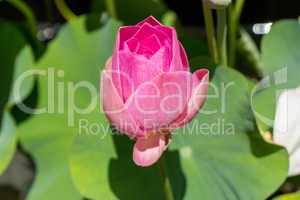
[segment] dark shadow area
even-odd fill
[[[11,90],[12,86],[14,71],[15,60],[17,56],[26,43],[25,39],[15,26],[11,23],[0,19],[1,29],[1,39],[0,52],[1,69],[0,78],[1,82],[0,87],[0,123],[1,125],[4,110],[10,97]]]
[[[242,24],[251,24],[261,22],[266,22],[273,21],[285,18],[297,18],[300,14],[300,1],[296,0],[290,0],[286,2],[270,0],[255,1],[247,0],[245,2],[244,11],[241,17]],[[180,1],[166,0],[161,1],[169,8],[175,11],[183,24],[188,26],[203,25],[202,4],[199,0]],[[40,22],[63,22],[65,21],[58,11],[53,1],[46,1],[24,0],[32,9]],[[94,13],[98,13],[102,12],[104,0],[80,0],[76,1],[66,0],[67,5],[70,7],[75,14],[79,15],[90,12]],[[16,9],[6,2],[0,2],[4,6],[0,6],[0,17],[4,18],[8,18],[12,20],[23,21],[23,16]],[[124,3],[120,6],[121,12],[124,8],[123,4],[126,5],[127,1],[119,1]],[[137,9],[137,7],[132,7],[132,9]],[[151,1],[148,1],[150,6]]]
[[[118,135],[116,134],[112,136],[117,154],[118,158],[110,160],[109,169],[109,183],[112,190],[118,199],[125,200],[141,200],[139,199],[148,200],[164,200],[165,198],[163,189],[162,180],[160,171],[158,163],[150,167],[145,168],[137,166],[133,163],[132,158],[132,154],[133,142],[124,135]],[[179,154],[177,150],[172,152],[165,152],[167,169],[167,172],[171,182],[174,194],[176,200],[181,200],[184,196],[186,185],[185,178],[181,168],[179,158]]]
[[[85,197],[84,198],[83,196],[82,200],[93,200]]]
[[[6,200],[19,200],[21,199],[20,195],[18,191],[12,187],[7,185],[2,185],[4,186],[0,186],[0,195],[1,199]]]
[[[35,166],[31,157],[26,153],[22,150],[20,146],[18,146],[18,149],[14,155],[14,156],[10,164],[4,172],[0,177],[0,199],[2,200],[25,199],[33,182],[35,174]],[[7,196],[8,194],[7,198],[2,198]]]
[[[269,156],[269,155],[283,150],[283,147],[280,146],[275,144],[269,143],[263,140],[262,136],[260,135],[258,130],[255,130],[255,131],[248,133],[247,134],[247,135],[249,138],[252,154],[257,157],[260,158],[260,157]]]
[[[285,18],[297,18],[300,14],[300,1],[294,0],[290,0],[287,2],[278,1],[270,0],[264,0],[256,1],[246,0],[245,3],[244,10],[242,14],[241,19],[242,24],[250,24],[264,22],[268,22],[277,20]],[[180,21],[185,25],[189,26],[202,25],[202,27],[204,23],[203,19],[202,6],[202,1],[197,0],[183,1],[164,0],[165,3],[178,14]]]
[[[271,196],[266,199],[269,200],[273,200],[274,198],[280,196],[278,195],[283,195],[289,193],[293,193],[298,191],[298,186],[293,184],[288,181],[285,181],[279,188],[276,192],[274,192]]]
[[[29,177],[28,178],[27,184],[23,191],[22,190],[22,194],[25,200],[26,197],[29,193],[36,178],[37,172],[37,167],[35,162],[34,161],[32,156],[26,151],[24,149],[20,143],[18,143],[17,151],[26,159],[26,171],[29,171],[26,173],[30,173],[31,176]],[[23,173],[23,171],[19,172],[22,173]]]
[[[296,176],[288,177],[284,183],[281,186],[273,195],[268,198],[268,200],[272,200],[275,197],[279,195],[290,193],[293,193],[299,191],[300,179],[300,175]]]
[[[87,31],[90,32],[95,31],[99,29],[107,23],[110,19],[108,16],[102,16],[101,13],[90,13],[92,14],[87,14],[85,22],[85,26]]]
[[[249,139],[251,151],[253,155],[259,158],[262,157],[268,156],[271,154],[276,153],[283,150],[283,147],[280,146],[273,143],[268,142],[264,140],[258,129],[255,118],[254,114],[252,111],[248,113],[247,121],[251,121],[251,127],[250,125],[247,132],[246,130],[246,134]],[[246,109],[250,110],[253,109],[248,105],[245,105],[245,107],[249,107]],[[250,99],[250,95],[246,98]]]
[[[34,109],[37,108],[38,98],[38,83],[36,78],[34,81],[34,84],[31,92],[28,97],[24,100],[23,100],[22,104],[25,105],[30,108]],[[19,124],[23,122],[31,116],[33,115],[29,113],[27,113],[23,111],[16,105],[15,105],[12,110],[12,114],[17,124]]]
[[[174,192],[174,196],[175,200],[183,200],[186,192],[186,179],[184,174],[182,168],[180,161],[180,157],[179,152],[178,150],[175,151],[169,151],[165,152],[165,156],[166,166],[169,179],[170,178],[172,189]]]
[[[253,155],[259,158],[265,157],[278,152],[279,151],[283,151],[283,147],[282,147],[278,145],[269,143],[263,140],[261,135],[260,135],[258,130],[246,134],[249,137],[251,148]],[[286,179],[285,182],[272,194],[266,200],[270,200],[279,195],[285,194],[288,193],[295,192],[297,189],[294,184],[290,184]],[[270,173],[273,173],[271,166],[270,168]]]

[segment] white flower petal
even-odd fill
[[[289,161],[289,175],[291,176],[300,174],[300,86],[299,88],[285,91],[281,94],[277,103],[276,115],[274,124],[273,137],[274,143],[284,146],[288,151],[290,156]]]

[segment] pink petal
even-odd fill
[[[150,62],[153,63],[155,63],[156,67],[160,69],[164,72],[166,72],[168,71],[171,58],[170,52],[168,48],[166,47],[162,47],[150,58]]]
[[[136,165],[144,167],[150,166],[151,165],[158,161],[164,151],[166,150],[169,143],[169,136],[167,135],[156,135],[158,136],[153,136],[145,139],[141,138],[138,138],[134,146],[133,153],[133,159]]]
[[[183,45],[179,42],[180,50],[180,55],[182,63],[183,68],[186,72],[187,71],[189,70],[189,64],[185,49],[184,49]]]
[[[122,93],[121,87],[120,74],[119,64],[119,50],[124,48],[124,43],[128,40],[138,31],[139,27],[133,26],[125,26],[120,28],[117,35],[116,42],[114,50],[112,57],[112,69],[110,69],[114,72],[112,75],[112,79],[118,93],[121,97],[123,96]]]
[[[172,57],[169,70],[170,72],[181,71],[188,71],[189,68],[183,66],[182,57],[182,52],[181,45],[177,38],[177,34],[175,29],[173,27],[172,30],[172,51],[171,53]]]
[[[117,48],[118,50],[123,49],[124,45],[125,42],[131,38],[132,38],[132,37],[139,29],[139,27],[135,26],[124,26],[120,28],[119,27],[118,36],[117,40],[118,40],[117,44]]]
[[[139,29],[132,37],[138,39],[140,41],[145,39],[152,35],[156,35],[159,40],[160,43],[163,44],[164,44],[166,40],[167,42],[169,38],[168,35],[156,28],[147,23],[144,23]]]
[[[141,28],[137,26],[124,26],[120,28],[119,29],[118,34],[116,40],[116,42],[114,50],[112,57],[112,70],[114,73],[112,74],[112,78],[115,86],[120,96],[123,96],[122,92],[120,76],[121,75],[120,71],[119,62],[119,51],[123,49],[124,49],[124,43],[125,43],[132,38],[132,36]]]
[[[140,127],[147,131],[152,130],[158,130],[162,128],[166,127],[173,121],[183,112],[190,97],[192,88],[192,74],[183,71],[181,72],[163,73],[158,76],[151,81],[144,83],[138,87],[134,94],[127,100],[126,105],[128,109],[131,114]]]
[[[139,51],[144,48],[145,50],[145,48],[150,50],[151,54],[150,54],[151,56],[155,53],[161,48],[161,44],[160,44],[159,40],[156,35],[152,34],[154,35],[152,35],[145,39],[141,41],[140,42],[140,47],[139,45],[140,49],[136,52],[139,54],[143,54]]]
[[[132,38],[127,41],[126,42],[127,47],[128,47],[131,52],[137,52],[137,49],[138,51],[140,45],[139,41],[135,38]]]
[[[135,137],[140,135],[144,136],[142,132],[132,117],[127,111],[124,106],[124,104],[119,95],[113,83],[111,75],[110,66],[107,66],[107,69],[102,72],[101,77],[101,100],[103,108],[103,109],[111,123],[121,132],[126,134],[130,137]],[[112,65],[110,61],[108,61],[108,65]]]
[[[151,80],[158,75],[161,71],[158,65],[157,67],[158,63],[154,63],[150,60],[143,56],[127,51],[122,51],[119,53],[120,67],[120,76],[121,88],[123,100],[125,102],[130,96],[138,87],[140,85],[143,83]]]
[[[167,38],[162,46],[164,46],[164,51],[163,66],[162,68],[164,72],[168,72],[170,71],[170,67],[171,61],[173,58],[172,51],[173,53],[173,48],[172,46],[174,42],[173,39],[175,35],[176,38],[176,33],[174,36],[173,33],[174,29],[172,27],[162,26],[156,26],[155,28],[160,31],[164,33]]]
[[[209,83],[209,71],[206,69],[198,69],[193,75],[193,92],[190,99],[189,99],[185,112],[182,113],[180,117],[179,117],[172,123],[171,127],[174,128],[178,128],[183,126],[192,120],[195,115],[197,114],[204,102],[205,101]]]
[[[145,20],[144,20],[138,23],[137,26],[141,26],[146,23],[150,24],[150,25],[154,26],[158,25],[159,27],[161,25],[159,21],[154,17],[152,16],[147,17]]]
[[[172,27],[166,26],[162,26],[163,25],[159,26],[155,26],[156,29],[162,31],[160,32],[164,32],[168,38],[169,41],[172,41],[173,33],[174,28]]]

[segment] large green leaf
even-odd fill
[[[38,88],[39,96],[37,108],[46,108],[46,113],[36,114],[21,124],[18,128],[17,132],[21,142],[25,149],[33,156],[37,169],[37,174],[28,197],[29,200],[39,199],[48,200],[58,199],[71,200],[81,199],[82,197],[74,186],[70,175],[69,164],[69,154],[74,135],[78,134],[79,130],[79,123],[80,119],[90,119],[96,121],[101,119],[98,109],[98,93],[99,71],[112,51],[114,36],[118,26],[117,22],[110,21],[100,29],[96,31],[88,33],[85,28],[85,18],[81,17],[62,27],[61,31],[56,38],[50,43],[46,53],[36,65],[35,69],[44,74],[38,75]],[[91,101],[96,102],[94,109],[86,114],[80,114],[74,111],[74,105],[81,108],[86,107]],[[90,84],[92,92],[92,96],[87,89],[77,84]],[[76,91],[69,91],[73,88],[77,86]]]
[[[196,199],[200,197],[204,199],[264,199],[277,189],[286,177],[287,173],[287,153],[283,148],[264,142],[257,131],[250,107],[248,88],[248,81],[240,74],[232,70],[224,68],[219,68],[213,81],[219,92],[225,92],[220,89],[224,86],[228,87],[225,99],[220,97],[212,98],[216,91],[211,88],[210,92],[211,98],[208,98],[207,102],[203,109],[212,111],[216,109],[216,113],[210,115],[204,114],[199,114],[192,124],[174,133],[170,152],[166,152],[167,172],[171,181],[175,199]],[[159,168],[155,165],[149,168],[142,168],[135,166],[131,160],[132,142],[124,136],[116,135],[112,136],[103,115],[100,121],[102,125],[98,132],[85,131],[75,138],[71,159],[71,169],[74,180],[82,194],[93,199],[163,199],[163,191]],[[221,106],[224,99],[226,111],[221,114]],[[223,124],[228,129],[222,130]],[[199,126],[207,126],[198,130]],[[207,133],[202,133],[203,129],[206,129]]]
[[[266,131],[272,127],[275,113],[276,104],[276,100],[282,89],[294,88],[300,86],[300,81],[299,77],[300,69],[300,28],[300,23],[296,20],[284,20],[274,24],[272,27],[271,32],[263,38],[262,45],[262,61],[261,70],[265,77],[263,82],[258,86],[254,92],[254,107],[261,131]]]
[[[149,168],[140,168],[135,165],[132,160],[132,142],[125,136],[119,135],[111,136],[111,132],[109,130],[109,125],[103,120],[98,121],[102,123],[102,127],[107,127],[104,129],[97,133],[85,132],[75,138],[71,159],[71,169],[75,184],[77,185],[82,194],[90,198],[99,200],[104,199],[123,199],[128,200],[149,199],[163,199],[162,181],[160,177],[160,172],[157,164]]]
[[[17,28],[12,24],[4,22],[0,22],[0,59],[1,73],[0,77],[1,81],[0,92],[0,117],[1,121],[0,140],[0,174],[2,174],[10,162],[12,158],[15,151],[16,145],[15,122],[13,118],[10,113],[11,106],[15,103],[10,97],[13,93],[11,92],[13,85],[12,83],[14,79],[13,76],[17,74],[16,68],[20,68],[19,73],[22,71],[22,67],[17,67],[23,63],[15,64],[15,59],[20,60],[19,57],[17,58],[18,53],[23,54],[20,51],[26,42],[23,36]],[[27,88],[21,88],[25,93],[28,92]],[[20,95],[20,99],[24,98],[24,95]]]
[[[227,68],[219,67],[216,71],[212,83],[215,87],[210,87],[208,99],[201,112],[193,121],[190,125],[175,132],[172,142],[171,149],[179,149],[183,172],[186,176],[187,186],[185,194],[185,199],[195,199],[201,196],[202,199],[265,199],[280,186],[285,179],[287,172],[288,163],[286,151],[282,148],[265,142],[257,131],[250,105],[247,79],[237,72]],[[173,164],[168,163],[170,170]]]

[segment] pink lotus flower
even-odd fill
[[[207,69],[201,69],[192,74],[190,72],[187,57],[184,49],[178,39],[174,28],[161,25],[154,17],[151,16],[134,26],[124,26],[119,29],[115,48],[112,58],[107,61],[106,67],[102,74],[101,94],[103,106],[103,109],[111,123],[121,132],[127,135],[132,139],[136,141],[133,150],[133,159],[136,164],[140,166],[149,166],[155,163],[166,149],[171,139],[171,131],[176,128],[182,127],[194,117],[204,102],[208,87],[209,73]]]

